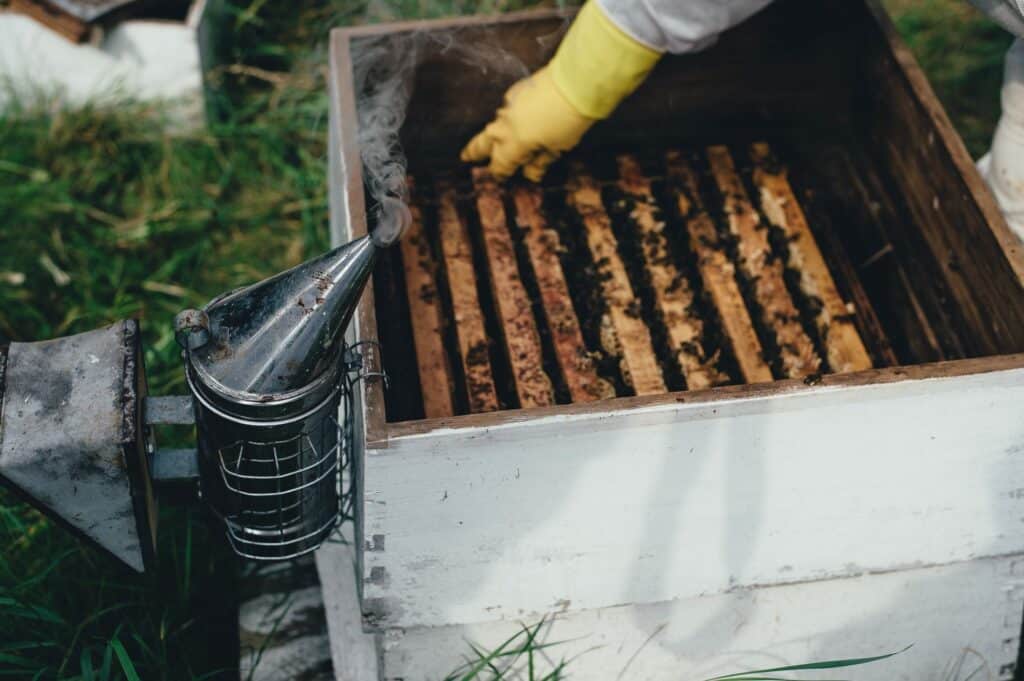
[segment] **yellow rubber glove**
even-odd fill
[[[461,154],[462,161],[478,162],[490,159],[490,171],[500,180],[508,177],[521,167],[526,178],[535,182],[540,180],[549,165],[564,152],[574,147],[589,128],[598,120],[608,117],[620,101],[639,86],[661,56],[659,52],[634,40],[611,22],[594,0],[590,0],[581,10],[549,64],[531,76],[514,84],[506,93],[503,105],[492,122],[466,145]]]

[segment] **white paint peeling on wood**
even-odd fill
[[[564,658],[573,660],[568,668],[571,678],[592,681],[675,681],[705,678],[738,671],[839,658],[879,655],[914,645],[898,656],[863,667],[814,672],[814,679],[884,679],[894,681],[993,681],[1012,678],[1020,626],[1024,556],[1010,556],[898,572],[759,589],[739,589],[726,593],[660,603],[575,611],[557,616],[545,630],[545,642],[563,642],[543,651],[537,663],[538,677]],[[492,650],[520,629],[516,621],[390,631],[382,643],[383,678],[410,681],[438,681],[462,662],[470,640],[485,650]]]
[[[488,428],[468,428],[392,438],[387,450],[368,450],[365,460],[365,536],[384,536],[387,550],[364,553],[364,607],[377,627],[431,626],[535,616],[563,606],[572,610],[666,601],[757,585],[781,584],[946,563],[1021,551],[1024,540],[1024,425],[1018,407],[1024,400],[1024,368],[985,374],[825,390],[708,404],[671,404],[625,412],[554,416]]]

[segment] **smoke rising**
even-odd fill
[[[358,142],[367,190],[374,203],[369,208],[373,229],[373,240],[380,245],[389,245],[395,242],[407,228],[411,218],[407,207],[406,162],[398,137],[412,92],[413,76],[419,51],[415,42],[408,43],[388,37],[364,41],[354,59],[354,85],[357,94]]]
[[[462,38],[459,28],[448,31],[424,31],[362,39],[353,46],[353,77],[357,96],[358,140],[364,172],[364,181],[372,202],[369,207],[374,241],[379,245],[391,245],[399,239],[411,221],[408,205],[409,196],[406,181],[407,162],[400,140],[400,133],[413,92],[416,69],[426,57],[439,54],[456,59],[467,67],[497,76],[521,78],[529,74],[527,67],[515,56],[498,48],[495,40],[482,39],[478,29],[470,41]]]

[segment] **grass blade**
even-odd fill
[[[902,653],[911,648],[912,644],[901,650],[882,655],[867,657],[841,659],[792,665],[741,672],[713,677],[705,681],[750,681],[767,677],[756,676],[778,672],[831,669],[862,665],[886,659]]]
[[[793,679],[788,677],[768,676],[743,676],[726,677],[731,681],[796,681]],[[798,681],[835,681],[837,680],[815,679],[801,679]],[[757,671],[752,673],[757,674]]]
[[[10,665],[14,665],[25,668],[35,665],[33,661],[27,658],[22,657],[5,653],[0,653],[0,664],[5,666]]]
[[[64,619],[51,610],[43,607],[20,602],[16,599],[3,596],[0,600],[0,611],[9,616],[24,618],[47,622],[55,624],[64,624]]]
[[[115,638],[110,643],[126,676],[129,681],[141,681],[141,680],[129,655],[120,640]]]
[[[91,651],[88,649],[84,649],[80,656],[80,670],[83,681],[95,681],[95,673],[92,662]]]
[[[102,681],[110,681],[110,676],[111,672],[113,649],[109,643],[105,648],[100,671],[100,677]]]

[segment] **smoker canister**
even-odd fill
[[[184,348],[187,381],[194,402],[200,469],[200,487],[204,500],[224,526],[234,551],[245,557],[260,560],[287,559],[315,549],[331,534],[340,517],[342,426],[339,422],[339,404],[346,391],[342,336],[375,261],[377,246],[365,237],[262,282],[215,298],[202,310],[186,310],[175,319],[178,339]]]

